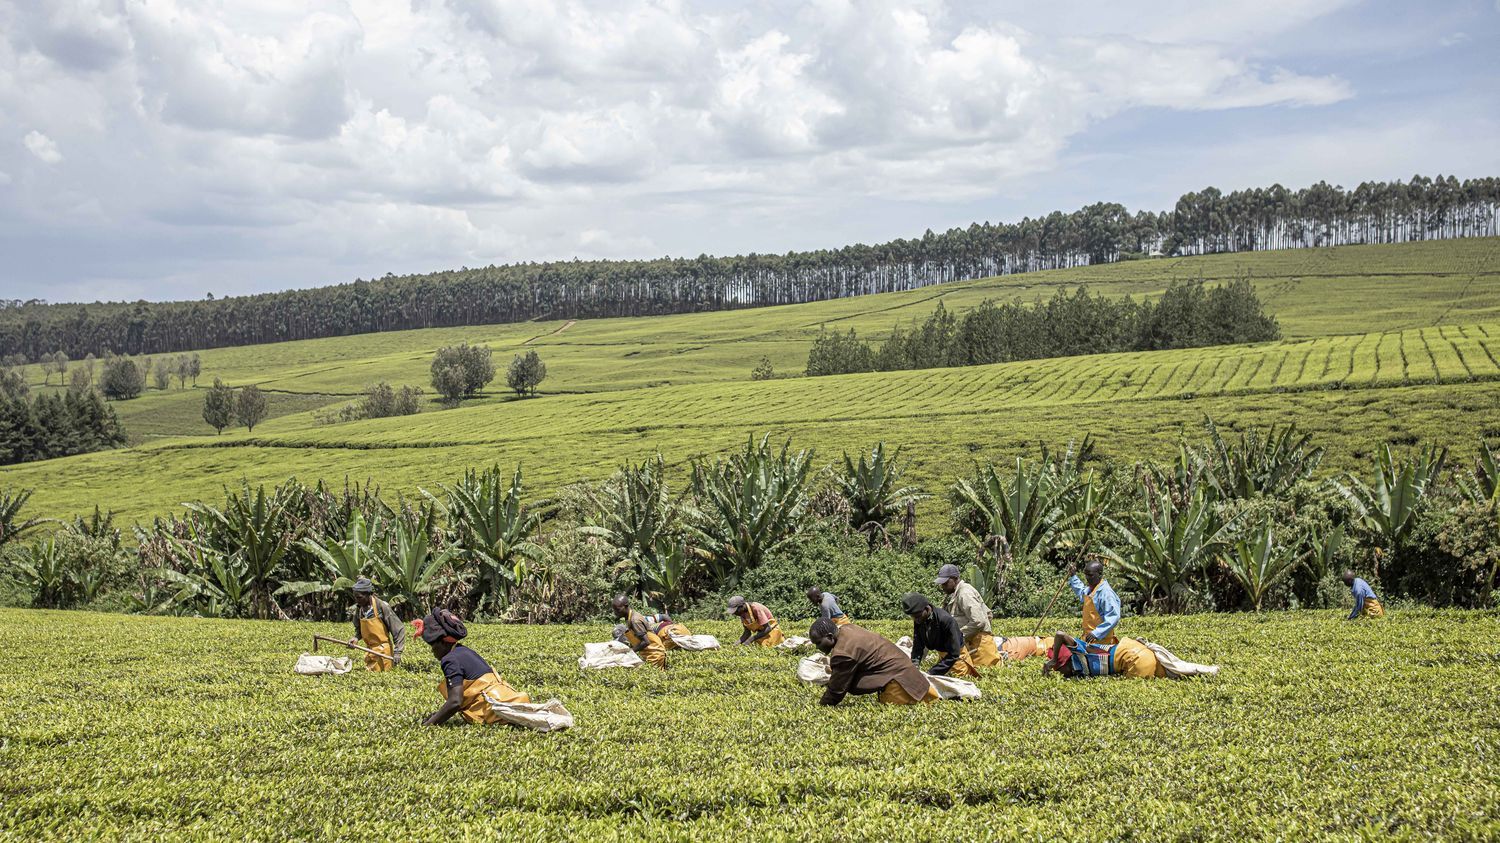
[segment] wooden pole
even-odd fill
[[[395,661],[394,657],[360,645],[352,644],[347,641],[328,636],[318,634],[314,634],[313,652],[317,653],[318,642],[325,641],[342,646],[357,650],[380,657],[392,662]]]

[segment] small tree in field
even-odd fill
[[[172,372],[172,363],[165,357],[161,357],[156,360],[152,373],[155,387],[159,390],[165,390],[169,388],[171,382]]]
[[[198,378],[201,373],[201,361],[198,354],[194,353],[189,360],[188,367],[189,375],[195,387]]]
[[[129,400],[139,396],[145,385],[145,373],[134,360],[123,356],[109,356],[104,362],[100,383],[101,390],[107,397],[118,400]]]
[[[254,383],[240,388],[235,404],[235,415],[238,422],[246,427],[248,431],[253,432],[253,427],[267,416],[267,402],[265,397]]]
[[[546,375],[546,367],[535,350],[530,350],[524,355],[517,355],[510,364],[507,374],[507,385],[520,396],[535,395],[537,387]]]
[[[757,381],[770,380],[775,378],[775,374],[773,366],[768,357],[763,356],[752,372],[752,379]]]
[[[221,379],[215,378],[214,384],[205,396],[203,415],[205,422],[219,433],[230,424],[234,416],[235,403],[233,390],[222,383]]]
[[[431,366],[432,386],[451,404],[456,404],[464,398],[474,396],[495,377],[495,371],[491,349],[487,346],[462,344],[440,348],[434,358]]]

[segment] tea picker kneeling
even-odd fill
[[[439,690],[445,701],[440,708],[424,720],[424,725],[440,725],[460,712],[468,723],[485,724],[502,722],[491,706],[491,701],[522,703],[530,702],[530,697],[507,684],[477,652],[459,643],[467,634],[466,626],[453,612],[436,607],[424,619],[414,622],[414,627],[431,648],[435,657],[439,659],[444,678]]]

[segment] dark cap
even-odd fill
[[[744,597],[736,595],[730,598],[727,603],[726,614],[733,615],[738,614],[746,605],[746,601]]]
[[[365,577],[359,577],[352,586],[353,593],[374,594],[374,587],[371,581]]]
[[[940,585],[949,579],[956,579],[961,577],[961,570],[957,565],[951,564],[946,564],[940,567],[937,578],[933,581],[935,585]]]
[[[915,615],[931,605],[927,597],[918,593],[908,593],[901,598],[901,605],[904,612],[908,615]]]

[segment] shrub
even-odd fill
[[[528,350],[525,355],[516,355],[510,364],[507,373],[507,385],[519,396],[535,395],[539,384],[546,378],[546,367],[535,350]]]
[[[431,364],[432,386],[450,405],[477,394],[482,388],[493,380],[495,373],[491,349],[487,346],[462,343],[456,346],[443,347],[438,350]]]
[[[138,397],[145,387],[145,373],[137,363],[128,357],[110,355],[104,360],[100,383],[101,390],[107,397],[117,400],[129,400]]]

